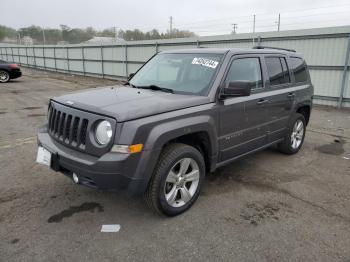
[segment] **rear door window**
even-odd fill
[[[290,77],[288,67],[286,61],[284,57],[266,57],[265,59],[268,73],[271,86],[285,84],[290,83]]]
[[[301,58],[294,57],[290,57],[290,65],[294,75],[295,81],[296,83],[305,82],[307,81],[308,77],[307,71],[307,67],[305,61]]]

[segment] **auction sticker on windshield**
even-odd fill
[[[204,58],[194,58],[192,62],[192,64],[195,64],[204,66],[208,67],[213,68],[215,69],[217,66],[219,62],[217,61],[212,60]]]

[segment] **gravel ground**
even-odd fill
[[[36,130],[45,119],[48,98],[76,90],[116,83],[108,80],[69,76],[26,69],[22,78],[0,85],[0,261],[202,261],[350,261],[350,111],[323,107],[314,107],[303,149],[295,156],[285,156],[272,148],[235,162],[207,176],[203,192],[195,205],[186,213],[174,218],[163,218],[152,213],[140,198],[130,197],[122,192],[105,192],[74,185],[68,178],[35,163],[36,151]],[[119,233],[100,233],[102,224],[121,224]]]

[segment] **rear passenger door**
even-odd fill
[[[288,67],[287,61],[287,57],[283,55],[270,55],[265,57],[265,67],[267,72],[268,80],[268,87],[267,98],[269,101],[268,106],[268,116],[269,120],[268,129],[268,138],[269,142],[273,142],[283,137],[285,134],[290,116],[292,111],[295,97],[295,95],[292,89],[292,84],[290,71]]]
[[[235,97],[226,97],[220,104],[220,112],[219,145],[220,151],[219,162],[227,161],[254,150],[267,144],[267,130],[268,116],[266,108],[266,101],[264,98],[264,80],[261,67],[261,57],[257,55],[242,56],[234,56],[229,67],[221,87],[227,86],[229,82],[240,80],[250,81],[253,83],[251,96]]]

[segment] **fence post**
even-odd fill
[[[105,78],[104,67],[104,61],[103,50],[103,46],[101,42],[100,52],[101,62],[101,63],[102,78]]]
[[[68,73],[70,73],[69,57],[68,51],[68,47],[66,47],[66,53],[67,67]]]
[[[4,60],[8,61],[8,58],[7,47],[5,47],[6,59]]]
[[[84,50],[84,46],[81,47],[82,52],[82,56],[83,68],[83,74],[85,77],[86,72],[85,74],[85,57]]]
[[[125,46],[125,68],[126,78],[127,78],[129,74],[128,71],[128,57],[127,52],[128,54],[127,49],[127,43]]]
[[[33,45],[33,55],[34,63],[34,67],[37,68],[36,56],[35,52],[35,48]]]
[[[28,47],[26,46],[25,45],[25,50],[26,60],[26,64],[29,68],[29,61],[28,58],[29,60],[28,55],[28,49],[27,51]]]
[[[56,58],[56,48],[55,45],[53,49],[54,53],[54,62],[55,70],[57,73],[57,69]]]
[[[157,55],[158,52],[158,42],[156,42],[155,45],[155,51]]]
[[[43,56],[44,68],[46,71],[46,61],[44,60],[46,60],[45,56],[46,58],[45,53],[45,46],[43,46]]]
[[[200,43],[198,39],[196,42],[197,49],[198,48],[200,48]]]
[[[339,97],[338,102],[338,106],[339,110],[342,106],[342,103],[345,89],[347,77],[348,66],[349,62],[350,52],[350,35],[349,33],[348,40],[348,41],[346,53],[344,65],[342,77],[342,81],[341,83]]]
[[[14,60],[13,47],[11,46],[12,60],[14,63],[15,61]]]

